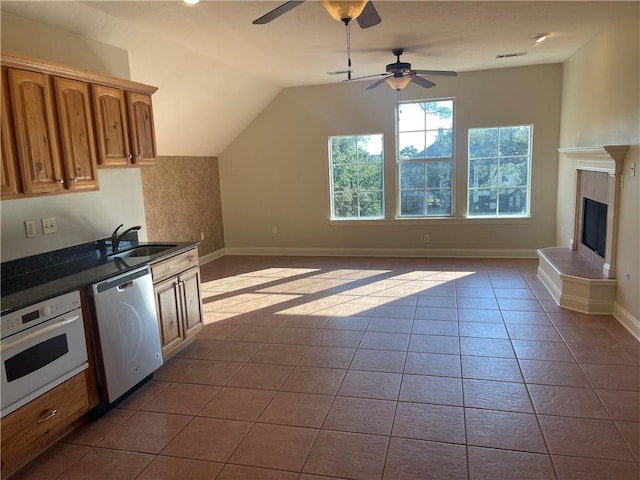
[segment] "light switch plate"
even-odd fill
[[[25,225],[26,237],[29,238],[37,237],[36,224],[35,220],[25,220],[24,225]]]
[[[48,234],[56,233],[57,231],[56,217],[48,217],[46,218],[42,218],[41,220],[42,222],[43,234],[47,235]]]

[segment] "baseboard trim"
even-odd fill
[[[222,257],[226,254],[224,248],[218,250],[205,255],[200,257],[199,260],[199,265],[203,265],[217,259]]]
[[[638,340],[640,341],[640,321],[624,308],[616,303],[614,306],[613,316]]]
[[[464,258],[515,258],[532,259],[537,258],[536,250],[532,249],[405,249],[383,248],[293,248],[268,247],[229,247],[224,249],[226,255],[286,256],[341,256],[364,257],[449,257]]]

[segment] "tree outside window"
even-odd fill
[[[469,172],[468,195],[468,216],[529,216],[530,190],[530,173],[532,125],[522,125],[491,128],[478,128],[469,130],[468,145]]]
[[[331,192],[331,219],[367,219],[384,218],[383,150],[383,137],[380,133],[372,135],[356,135],[329,137],[329,154]]]

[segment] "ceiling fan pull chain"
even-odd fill
[[[348,69],[347,70],[348,80],[351,80],[351,68],[350,47],[350,23],[349,21],[345,21],[346,30],[347,44]]]

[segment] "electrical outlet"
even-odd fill
[[[632,162],[631,164],[630,171],[632,177],[634,177],[636,174],[636,162]]]
[[[205,237],[205,233],[203,232],[201,232],[200,237],[201,241],[204,241]]]
[[[430,236],[428,235],[424,235],[424,243],[430,243]]]
[[[278,229],[277,226],[272,226],[272,232],[273,234],[277,234],[278,233]]]
[[[47,235],[48,234],[56,233],[57,231],[56,217],[48,217],[47,218],[43,218],[41,219],[43,231],[43,234]]]
[[[26,234],[27,239],[28,238],[32,238],[36,236],[37,236],[36,225],[36,224],[35,220],[27,220],[24,222]]]

